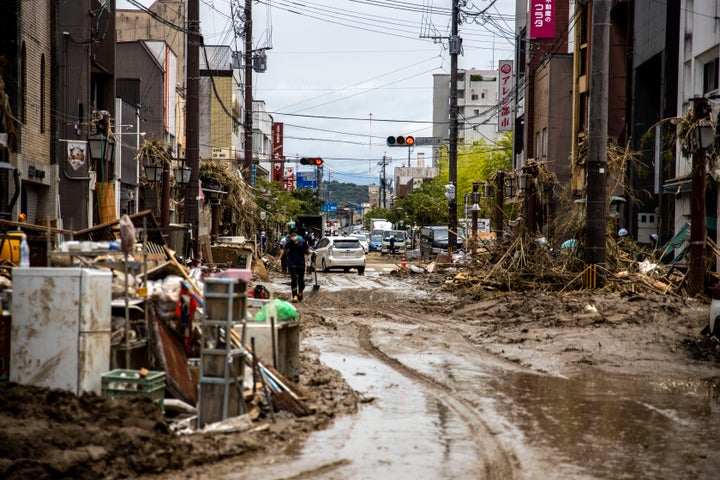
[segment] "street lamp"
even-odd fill
[[[175,169],[175,178],[177,183],[183,185],[187,185],[190,181],[191,169],[185,165],[185,161],[186,160],[182,159],[180,166]]]
[[[153,183],[158,183],[162,181],[163,166],[155,164],[156,165],[146,165],[144,166],[146,177],[148,182]]]
[[[515,178],[514,176],[510,176],[506,178],[505,183],[505,194],[507,198],[511,198],[515,196],[516,187],[514,182]]]
[[[708,121],[704,121],[699,124],[697,130],[698,142],[700,149],[705,149],[709,148],[712,144],[714,140],[715,133],[713,127]]]

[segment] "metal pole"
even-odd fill
[[[705,266],[706,215],[705,207],[706,169],[706,149],[699,143],[693,154],[691,177],[691,226],[689,251],[690,255],[687,281],[689,297],[701,294],[704,288]],[[693,114],[694,120],[698,126],[700,121],[708,115],[708,106],[707,99],[701,97],[690,99],[693,103]]]
[[[504,191],[505,173],[499,170],[496,174],[495,195],[495,205],[494,228],[496,235],[496,239],[499,240],[502,238],[502,234],[504,227]]]
[[[453,0],[451,20],[452,28],[452,34],[449,40],[449,47],[451,60],[450,71],[449,146],[448,152],[449,154],[449,184],[456,188],[457,184],[458,115],[457,97],[458,95],[458,58],[461,48],[461,40],[458,34],[458,24],[459,0]],[[455,195],[448,199],[448,252],[452,253],[457,242],[457,189],[455,188]]]
[[[188,30],[186,51],[187,55],[187,85],[186,106],[187,110],[186,121],[186,162],[190,169],[190,180],[186,187],[185,202],[185,222],[190,226],[192,233],[194,254],[197,255],[197,247],[199,215],[198,207],[199,185],[199,47],[201,39],[199,32],[199,0],[187,0],[187,26]],[[187,257],[190,252],[183,252]]]
[[[471,212],[472,218],[472,255],[475,256],[477,252],[478,218],[478,213],[479,209],[478,202],[479,193],[478,190],[479,186],[479,182],[473,182],[472,189],[472,196],[471,200],[472,204]]]
[[[162,181],[161,190],[161,225],[165,230],[169,225],[170,196],[170,175],[169,166],[167,162],[163,159]],[[167,229],[162,232],[163,235],[167,234]]]
[[[608,76],[611,0],[593,0],[592,33],[588,125],[588,141],[586,219],[584,258],[586,263],[585,288],[598,288],[604,286],[604,269],[606,265],[606,227],[607,223],[606,180],[608,117],[608,91],[609,81]]]

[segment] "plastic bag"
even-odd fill
[[[273,299],[272,303],[276,311],[276,321],[285,322],[296,321],[298,318],[297,310],[293,307],[291,303],[277,299]],[[257,322],[262,322],[269,321],[268,308],[270,304],[268,303],[259,310],[255,316],[254,321]]]

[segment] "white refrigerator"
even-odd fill
[[[30,268],[13,268],[12,275],[13,289],[11,331],[11,350],[9,379],[14,382],[70,390],[79,395],[83,390],[102,394],[102,374],[109,371],[111,351],[111,317],[112,273],[106,270],[79,268]]]

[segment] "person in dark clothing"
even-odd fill
[[[290,230],[290,235],[281,254],[281,260],[286,257],[288,267],[290,272],[291,280],[292,302],[302,301],[304,288],[305,288],[304,278],[306,266],[305,255],[312,253],[306,241],[302,239],[298,236],[298,230],[294,228]]]

